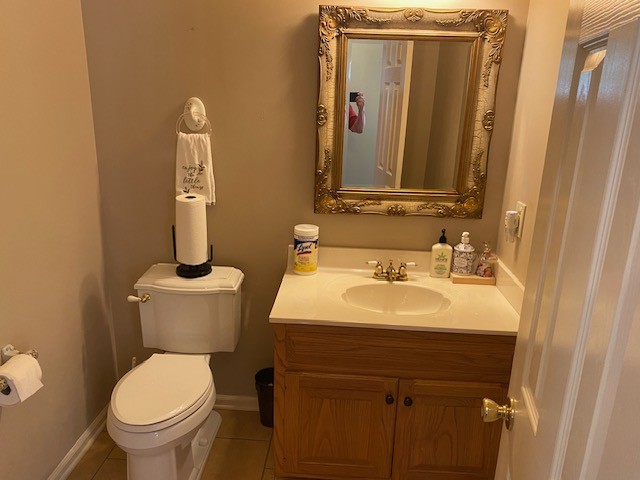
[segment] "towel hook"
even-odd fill
[[[181,123],[183,120],[189,130],[196,132],[202,130],[205,125],[209,128],[209,133],[213,132],[210,123],[206,116],[206,110],[202,101],[196,97],[189,98],[185,104],[183,112],[178,118],[176,125],[176,133],[180,133]]]

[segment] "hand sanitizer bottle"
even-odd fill
[[[442,235],[439,240],[439,243],[434,244],[431,249],[430,274],[431,277],[440,278],[448,278],[450,274],[451,262],[453,248],[447,244],[447,240],[445,234],[446,230],[442,228]]]
[[[469,232],[463,232],[461,242],[454,247],[453,258],[452,272],[459,275],[471,275],[475,258],[475,248],[470,243]]]

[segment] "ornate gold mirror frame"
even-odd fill
[[[375,8],[332,6],[320,6],[319,27],[319,57],[320,71],[319,98],[317,110],[318,142],[315,188],[315,213],[369,213],[385,215],[422,215],[464,218],[481,218],[485,193],[488,152],[493,125],[497,77],[501,60],[508,12],[504,10],[432,10],[421,8]],[[350,35],[354,38],[409,39],[446,39],[465,37],[475,42],[469,76],[469,98],[472,103],[463,132],[463,149],[457,191],[419,190],[388,190],[368,188],[343,188],[340,184],[342,160],[342,130],[344,126],[346,44]]]

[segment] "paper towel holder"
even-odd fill
[[[209,244],[209,254],[207,262],[197,265],[188,265],[180,263],[176,268],[176,274],[181,277],[186,278],[199,278],[208,275],[212,270],[211,262],[213,261],[213,245]],[[175,262],[179,262],[177,258],[176,240],[175,229],[175,225],[172,225],[173,254]]]
[[[11,358],[22,353],[29,355],[38,360],[39,355],[37,350],[33,349],[28,350],[25,352],[21,352],[16,349],[13,345],[7,344],[1,349],[0,354],[1,352],[2,363],[5,363]],[[7,395],[11,394],[11,389],[4,378],[0,376],[0,394]]]

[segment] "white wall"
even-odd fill
[[[463,143],[462,132],[464,128],[465,110],[467,97],[459,93],[468,89],[467,75],[471,49],[468,42],[441,42],[436,85],[436,98],[434,102],[433,117],[439,120],[433,123],[427,156],[428,160],[424,182],[425,186],[445,189],[456,185],[456,175],[461,143]]]
[[[569,5],[569,0],[530,0],[527,26],[515,114],[512,140],[498,235],[497,254],[502,261],[513,273],[521,283],[525,283],[538,202],[554,99]],[[523,201],[527,206],[522,238],[513,243],[507,243],[502,225],[505,210],[515,210],[517,200]]]
[[[272,333],[267,319],[286,264],[286,247],[292,240],[292,228],[297,223],[319,224],[321,245],[334,245],[428,250],[445,226],[453,242],[465,230],[470,230],[477,245],[484,239],[495,243],[501,208],[527,10],[528,0],[485,0],[474,2],[477,8],[508,8],[510,15],[497,95],[496,118],[489,161],[488,191],[482,220],[455,220],[426,217],[407,218],[355,215],[318,215],[313,213],[318,71],[318,3],[295,0],[216,2],[201,0],[172,1],[166,0],[82,0],[101,185],[104,200],[104,220],[107,275],[111,295],[120,373],[128,370],[133,354],[141,360],[151,355],[142,345],[137,307],[124,302],[135,281],[154,262],[172,260],[170,228],[174,220],[175,121],[186,99],[195,94],[203,99],[213,126],[213,148],[218,204],[208,210],[209,236],[216,250],[215,264],[233,264],[244,271],[243,298],[244,326],[236,353],[214,354],[213,367],[219,393],[254,395],[253,373],[272,364]],[[468,8],[469,0],[414,0],[403,3],[438,8]],[[388,1],[375,0],[368,5],[389,5]],[[335,4],[360,5],[359,1],[340,2]]]
[[[34,480],[46,478],[107,403],[116,376],[105,296],[97,163],[80,5],[77,0],[15,2],[11,0],[0,0],[0,211],[0,346],[10,343],[21,349],[36,348],[40,354],[44,387],[22,405],[0,408],[0,478]]]
[[[420,189],[427,187],[433,187],[433,184],[425,184],[425,174],[428,158],[428,151],[432,125],[434,124],[433,111],[435,98],[437,73],[438,69],[432,66],[437,65],[440,48],[439,43],[428,41],[414,41],[413,46],[413,61],[411,67],[411,84],[409,88],[409,105],[407,115],[407,119],[401,187]]]

